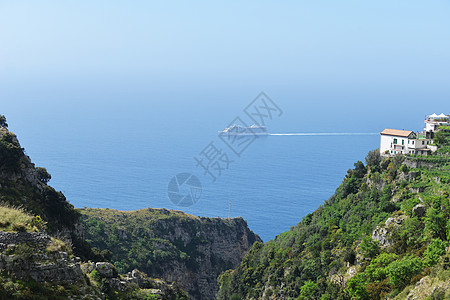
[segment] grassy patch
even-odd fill
[[[4,231],[25,232],[36,232],[45,227],[44,223],[39,216],[35,217],[28,213],[22,208],[17,208],[2,204],[0,207],[0,230]]]
[[[69,246],[64,242],[58,239],[52,237],[51,239],[51,243],[46,247],[46,251],[50,253],[62,251],[60,252],[71,252],[71,250]]]

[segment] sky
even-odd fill
[[[380,1],[260,1],[39,1],[0,1],[0,110],[20,132],[26,119],[39,111],[43,119],[57,122],[72,117],[91,114],[90,118],[123,113],[127,119],[148,111],[170,114],[166,107],[176,107],[180,113],[187,112],[192,115],[199,109],[206,111],[215,109],[230,115],[243,107],[262,90],[278,100],[288,112],[286,127],[300,117],[308,124],[317,115],[343,125],[333,129],[343,131],[354,125],[348,119],[367,120],[368,115],[387,120],[391,127],[412,126],[426,114],[448,112],[450,63],[450,8],[449,1],[384,0]],[[364,129],[379,131],[377,124]],[[325,131],[332,129],[328,125],[317,129]]]

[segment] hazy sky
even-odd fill
[[[428,108],[421,107],[420,117],[427,113],[448,111],[450,70],[450,2],[433,0],[331,1],[127,1],[10,1],[0,0],[0,110],[14,116],[24,103],[86,103],[93,107],[101,103],[149,102],[162,104],[172,101],[202,102],[231,100],[240,97],[246,102],[263,90],[278,99],[284,99],[288,105],[300,100],[314,108],[333,115],[337,101],[348,107],[359,105],[360,112],[367,108],[366,102],[375,102],[379,113],[396,103],[397,109],[404,110],[406,104],[416,107],[410,112],[419,113],[419,106],[426,103]]]

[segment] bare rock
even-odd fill
[[[117,272],[117,271],[113,265],[111,263],[107,262],[97,262],[95,268],[101,277],[108,278],[113,278]]]
[[[388,248],[393,246],[394,242],[392,238],[392,233],[403,223],[407,216],[402,214],[396,215],[391,217],[386,220],[385,224],[376,227],[372,234],[372,239],[378,241],[381,248]]]
[[[423,217],[424,216],[426,212],[426,208],[425,205],[421,204],[417,204],[412,210],[413,214],[419,217]]]

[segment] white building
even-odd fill
[[[380,149],[380,153],[383,155],[392,156],[398,154],[426,155],[427,155],[432,151],[427,147],[432,141],[431,139],[419,134],[412,131],[399,130],[393,129],[385,129],[381,132]]]
[[[439,126],[449,126],[450,124],[450,116],[442,113],[438,116],[435,112],[431,115],[427,116],[424,122],[425,122],[425,126],[424,130],[427,132],[435,132],[438,130]]]

